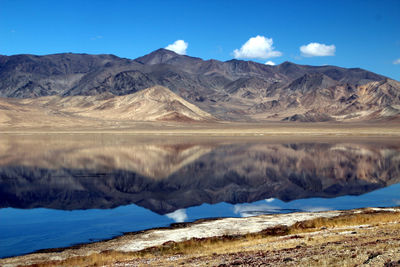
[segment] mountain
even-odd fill
[[[400,83],[386,77],[358,68],[344,68],[333,66],[317,66],[299,65],[287,61],[274,67],[250,61],[232,60],[223,62],[216,60],[203,60],[199,58],[181,55],[165,49],[159,49],[151,53],[133,60],[121,58],[112,55],[60,54],[41,56],[28,55],[0,56],[0,97],[25,99],[46,96],[68,97],[73,96],[94,96],[103,95],[126,96],[156,86],[164,86],[190,103],[219,119],[231,121],[322,121],[400,120]]]
[[[30,55],[0,56],[0,96],[5,97],[9,97],[26,98],[62,94],[74,87],[83,84],[88,80],[105,70],[112,69],[117,69],[132,62],[112,55],[93,55],[65,53],[67,54],[58,54],[42,56]]]
[[[109,93],[93,96],[70,96],[66,97],[56,96],[52,96],[24,99],[0,99],[0,123],[11,125],[16,124],[20,125],[32,123],[32,121],[46,121],[55,123],[56,119],[61,121],[92,119],[103,121],[164,121],[187,122],[215,121],[217,119],[178,96],[165,87],[159,86],[155,86],[132,94],[120,96],[115,96]]]
[[[376,143],[234,143],[220,141],[211,145],[207,143],[176,142],[165,145],[163,140],[127,143],[128,139],[117,145],[113,144],[115,139],[105,143],[101,142],[65,139],[48,142],[45,136],[43,144],[39,144],[35,138],[31,140],[19,138],[11,142],[1,141],[0,162],[0,207],[29,208],[42,207],[67,210],[76,209],[113,208],[121,205],[134,204],[144,207],[160,214],[170,213],[178,209],[209,203],[229,202],[234,204],[276,198],[286,201],[314,197],[330,198],[346,195],[359,195],[400,182],[400,148],[398,144]]]

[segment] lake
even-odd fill
[[[107,239],[128,232],[167,226],[176,222],[188,222],[203,218],[252,216],[262,214],[372,207],[400,206],[400,139],[349,138],[345,139],[304,138],[300,139],[287,138],[245,137],[241,138],[166,136],[143,137],[120,134],[37,134],[16,135],[9,134],[0,137],[0,257],[19,255],[43,249],[61,247]]]

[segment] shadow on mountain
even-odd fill
[[[100,208],[107,209],[129,204],[135,204],[160,214],[165,214],[183,208],[209,203],[227,202],[232,204],[250,202],[271,198],[276,198],[286,201],[315,197],[332,198],[345,195],[359,195],[400,182],[400,146],[381,143],[341,143],[323,142],[315,143],[295,142],[291,143],[251,142],[246,143],[228,142],[165,142],[129,142],[129,144],[119,144],[96,142],[50,142],[38,149],[32,142],[9,140],[0,142],[0,208],[8,207],[28,209],[40,207],[67,210]]]
[[[271,66],[254,62],[233,59],[228,61],[208,60],[183,55],[164,49],[159,49],[134,60],[126,59],[111,55],[95,55],[66,53],[40,56],[28,55],[0,56],[0,97],[5,97],[0,103],[0,122],[9,127],[21,126],[21,111],[29,110],[30,118],[34,115],[41,117],[48,115],[46,126],[53,125],[60,120],[76,122],[79,118],[73,115],[112,117],[118,113],[122,118],[133,117],[140,121],[154,118],[138,111],[138,115],[132,116],[142,101],[129,106],[123,105],[128,100],[139,100],[141,91],[158,85],[169,88],[182,105],[173,104],[172,108],[177,111],[179,122],[182,115],[196,121],[215,119],[234,121],[260,122],[269,121],[293,121],[310,122],[333,121],[384,121],[388,123],[398,123],[400,116],[400,83],[387,77],[358,68],[343,68],[335,66],[310,66],[284,62],[276,66]],[[89,107],[68,108],[69,104],[79,102],[86,96],[90,96]],[[101,113],[89,112],[92,100],[103,104]],[[176,120],[176,114],[170,114],[165,118],[161,116],[155,116],[162,120]],[[157,108],[165,112],[171,103],[165,102]],[[38,111],[38,102],[48,101],[56,105],[43,105]],[[117,112],[106,112],[113,108],[114,104]],[[113,99],[97,99],[106,96]],[[154,103],[145,101],[145,106]],[[20,117],[8,124],[16,116]],[[122,102],[122,106],[117,105]]]

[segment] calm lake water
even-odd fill
[[[0,257],[24,254],[42,249],[60,247],[105,239],[128,232],[167,226],[175,222],[188,222],[203,218],[252,216],[260,214],[359,208],[364,207],[387,207],[400,205],[400,140],[378,140],[374,139],[352,140],[315,140],[253,139],[199,138],[195,140],[184,137],[169,137],[150,138],[121,135],[3,135],[0,141]]]

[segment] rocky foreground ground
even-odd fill
[[[167,257],[161,256],[156,256],[148,258],[123,261],[113,263],[114,266],[139,266],[143,265],[166,266],[184,265],[189,266],[400,266],[400,235],[399,226],[391,223],[372,226],[370,225],[334,228],[310,233],[305,233],[276,237],[256,242],[243,241],[241,245],[235,243],[232,247],[226,248],[228,252],[208,253],[197,255],[176,254]]]
[[[299,213],[275,215],[264,215],[247,218],[231,218],[175,225],[166,229],[156,229],[137,233],[127,234],[121,237],[106,241],[67,248],[50,250],[23,256],[0,260],[0,266],[181,266],[337,266],[400,266],[400,208],[380,208],[345,211],[332,211],[316,213]]]

